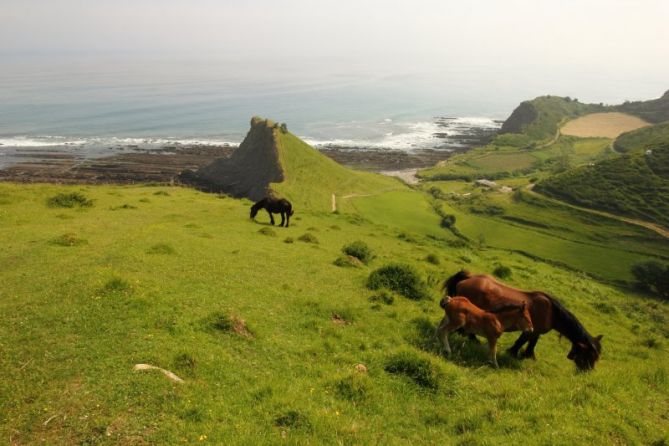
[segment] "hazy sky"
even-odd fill
[[[595,87],[602,82],[614,85],[636,84],[625,96],[658,96],[669,87],[669,1],[665,0],[405,0],[95,0],[0,0],[0,53],[10,60],[9,56],[64,54],[150,54],[158,56],[192,56],[206,53],[221,58],[242,59],[268,68],[289,69],[302,64],[340,72],[361,72],[365,70],[383,70],[393,73],[451,70],[486,72],[493,77],[521,75],[565,79],[566,85],[577,85],[580,81]]]

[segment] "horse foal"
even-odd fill
[[[526,304],[508,305],[489,311],[485,311],[474,305],[466,297],[445,297],[441,300],[440,305],[445,311],[445,315],[437,329],[436,333],[448,355],[452,355],[448,337],[451,332],[462,328],[468,333],[483,336],[488,340],[490,360],[495,368],[499,367],[496,358],[496,349],[497,341],[504,331],[521,330],[525,332],[533,332],[533,327],[530,315]]]

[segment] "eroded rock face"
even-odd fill
[[[284,177],[274,132],[274,122],[255,117],[251,121],[251,128],[239,148],[234,151],[230,157],[218,159],[210,164],[195,171],[184,171],[180,176],[181,181],[212,192],[222,192],[240,198],[244,197],[256,201],[272,193],[269,188],[270,183],[282,182]]]
[[[537,112],[534,106],[529,101],[525,101],[520,104],[512,113],[503,124],[500,130],[499,134],[510,133],[521,133],[524,127],[534,121],[537,117]]]

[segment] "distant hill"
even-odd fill
[[[616,158],[602,161],[594,165],[577,168],[551,177],[538,183],[535,190],[544,194],[583,206],[594,208],[658,223],[669,228],[669,139],[661,143],[657,143],[651,151],[635,150]],[[645,128],[629,134],[644,132],[649,133]],[[642,142],[638,147],[645,147]]]
[[[644,101],[626,102],[620,105],[611,107],[616,111],[619,111],[631,114],[639,117],[651,123],[659,123],[669,121],[669,89],[660,98],[651,100]]]
[[[500,135],[509,134],[523,134],[534,140],[545,140],[553,137],[562,123],[568,120],[591,113],[604,112],[621,112],[636,116],[650,123],[657,123],[669,121],[669,90],[663,96],[657,99],[644,101],[626,102],[624,104],[609,106],[601,104],[585,104],[569,97],[549,96],[541,96],[534,99],[522,102],[512,113],[503,124],[500,130]]]
[[[567,119],[576,117],[586,114],[605,110],[605,106],[592,104],[584,104],[575,99],[555,96],[542,96],[531,100],[522,102],[503,124],[499,134],[518,133],[524,134],[536,140],[549,139],[555,135],[561,123]]]
[[[351,170],[335,162],[289,132],[284,125],[280,126],[273,121],[254,116],[251,121],[251,127],[246,137],[239,147],[230,157],[218,159],[197,171],[185,171],[179,176],[183,182],[207,191],[222,192],[238,198],[246,198],[256,201],[268,195],[279,195],[292,201],[294,206],[313,210],[332,211],[332,197],[334,193],[337,208],[344,206],[344,198],[350,195],[359,195],[375,193],[384,190],[404,188],[403,184],[395,179],[376,174]]]

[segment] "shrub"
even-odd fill
[[[171,195],[169,193],[165,191],[160,190],[153,193],[155,194],[152,195],[161,196],[167,196]]]
[[[386,362],[384,369],[387,372],[393,374],[401,374],[407,376],[419,386],[432,390],[437,390],[443,377],[441,371],[428,359],[420,356],[415,352],[406,350],[392,355]]]
[[[351,243],[342,247],[342,252],[347,255],[354,257],[358,259],[365,264],[367,264],[373,259],[374,255],[371,249],[365,242],[361,241],[355,241]]]
[[[129,295],[132,291],[132,286],[128,282],[121,278],[117,277],[113,277],[108,281],[105,284],[101,289],[101,294],[106,296],[117,295]]]
[[[358,258],[348,255],[340,255],[333,263],[334,265],[340,267],[354,267],[358,268],[364,265]]]
[[[374,303],[379,302],[381,302],[387,305],[392,305],[394,302],[394,297],[391,293],[386,290],[382,290],[377,294],[373,295],[369,297],[369,301]]]
[[[404,264],[389,264],[372,272],[368,278],[367,283],[368,288],[374,290],[385,288],[396,292],[412,300],[419,300],[429,297],[425,284],[422,280],[418,272],[414,267]]]
[[[79,208],[92,207],[93,205],[93,201],[89,199],[81,193],[76,192],[72,193],[60,193],[52,197],[47,200],[47,204],[49,207],[68,208],[81,207]]]
[[[51,243],[55,245],[69,247],[82,245],[88,242],[84,239],[78,238],[75,234],[71,233],[67,233],[62,235],[51,240]]]
[[[170,245],[162,243],[158,244],[155,244],[147,250],[148,255],[149,254],[164,255],[170,255],[175,253],[175,250]]]
[[[431,253],[427,255],[425,259],[427,262],[435,265],[439,265],[440,263],[439,257],[436,255],[432,253]]]
[[[257,232],[263,235],[275,237],[273,236],[276,236],[276,232],[271,228],[267,227],[263,227]]]
[[[636,284],[641,290],[652,292],[657,294],[664,298],[669,298],[669,265],[664,265],[656,261],[647,261],[649,262],[637,263],[631,267],[631,272],[636,280]]]
[[[174,368],[179,372],[191,377],[195,377],[195,371],[197,363],[193,355],[186,353],[181,353],[174,357],[173,364]]]
[[[281,427],[304,428],[309,429],[311,428],[311,424],[307,416],[295,410],[291,410],[279,415],[275,418],[274,422],[276,426]]]
[[[498,277],[502,279],[504,279],[509,278],[512,274],[512,270],[508,267],[503,265],[499,265],[493,270],[493,274]]]
[[[287,237],[284,239],[284,243],[290,244],[294,243],[294,239],[291,237]]]
[[[456,216],[451,214],[447,214],[442,217],[441,222],[441,227],[446,228],[450,228],[454,226],[456,221]]]
[[[360,402],[365,400],[370,390],[370,380],[368,376],[360,373],[356,373],[340,379],[335,382],[333,386],[335,395],[343,399],[355,402]]]
[[[281,123],[280,128],[281,132],[284,134],[286,134],[288,132],[287,125],[286,123]]]
[[[308,243],[318,244],[319,242],[317,238],[312,234],[308,233],[306,233],[299,237],[298,236],[298,240]]]
[[[248,326],[244,320],[236,316],[231,316],[221,312],[213,312],[204,320],[205,327],[217,331],[228,333],[233,333],[248,338],[254,338],[254,332]]]

